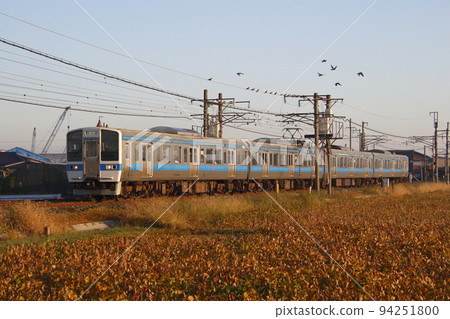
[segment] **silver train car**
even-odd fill
[[[259,190],[258,183],[268,190],[278,189],[299,189],[313,186],[315,181],[315,149],[261,139],[255,141],[227,139],[205,138],[189,130],[160,127],[142,131],[109,128],[102,125],[95,127],[89,127],[72,130],[67,134],[67,179],[73,186],[73,196],[87,196],[176,195],[184,192],[195,193],[223,193],[253,191]],[[355,186],[378,183],[384,178],[399,181],[406,180],[408,176],[408,157],[385,153],[332,150],[331,157],[331,175],[334,186]],[[321,186],[325,187],[328,177],[324,151],[319,151],[319,170]]]

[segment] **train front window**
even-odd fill
[[[102,130],[101,133],[101,160],[104,161],[118,161],[119,159],[119,136],[118,132],[110,131],[106,130]]]
[[[85,142],[85,154],[86,158],[94,158],[98,156],[98,145],[97,140],[89,140]]]
[[[81,130],[77,131],[71,132],[67,134],[67,161],[69,162],[78,161],[82,161],[82,131]]]

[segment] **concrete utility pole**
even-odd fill
[[[219,93],[218,96],[218,137],[221,138],[223,137],[223,108],[222,93]]]
[[[207,137],[208,135],[208,90],[206,89],[204,89],[204,101],[203,120],[203,137]]]
[[[319,141],[319,98],[318,93],[314,93],[314,124],[315,146],[315,171],[316,191],[318,192],[320,191],[320,187],[319,168],[319,146],[320,148]]]
[[[445,160],[446,174],[446,184],[449,184],[449,178],[450,174],[449,167],[449,122],[447,122],[446,135],[446,156]]]
[[[332,191],[332,184],[331,165],[331,140],[328,136],[326,139],[327,158],[328,176],[328,194],[331,195]],[[329,114],[328,115],[328,117],[330,117],[331,105],[331,96],[327,94],[326,99],[326,109],[330,111],[325,113]],[[328,127],[327,130],[328,132]]]
[[[433,147],[434,145],[433,168],[433,181],[437,183],[438,181],[438,112],[430,112],[429,115],[433,114],[434,122],[434,126],[435,130],[434,135],[434,142]]]
[[[426,150],[426,145],[424,145],[424,161],[423,172],[424,170],[423,177],[423,181],[426,181],[427,177],[426,175],[427,173],[427,165]]]
[[[362,129],[360,139],[360,150],[362,153],[365,149],[365,125],[369,124],[368,123],[363,121],[362,124]]]
[[[352,148],[352,119],[350,119],[349,124],[349,131],[350,129],[349,136],[349,148],[351,152]]]

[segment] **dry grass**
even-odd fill
[[[19,238],[31,235],[43,234],[45,226],[46,227],[50,228],[51,233],[58,234],[67,231],[67,228],[70,223],[67,217],[62,214],[55,212],[51,212],[49,209],[42,207],[35,203],[31,202],[24,202],[22,203],[17,203],[6,206],[2,206],[0,210],[0,231],[8,236],[8,238]]]
[[[450,190],[450,185],[443,183],[419,183],[415,184],[402,184],[394,185],[392,192],[392,194],[397,196],[417,194],[421,194],[433,192],[438,191],[446,191]]]

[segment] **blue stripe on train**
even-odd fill
[[[189,165],[181,164],[153,164],[154,170],[165,171],[188,171],[190,170],[190,166]]]
[[[294,167],[294,171],[295,173],[302,172],[312,172],[312,168],[296,167]]]

